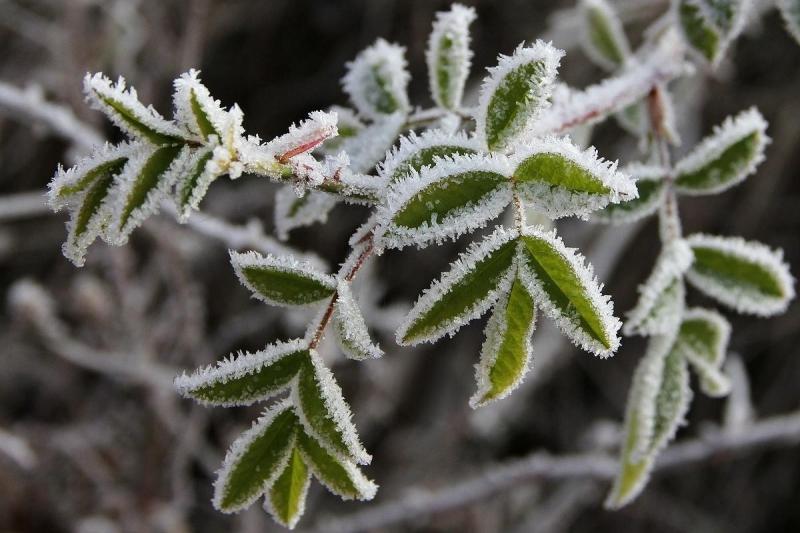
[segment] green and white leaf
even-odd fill
[[[346,65],[348,70],[342,81],[343,87],[360,116],[374,120],[383,115],[389,115],[399,112],[407,112],[409,108],[407,89],[409,77],[404,56],[405,48],[379,38],[374,44],[364,50],[351,62]]]
[[[367,126],[358,118],[353,110],[338,106],[332,106],[328,111],[336,114],[338,118],[338,135],[328,139],[321,145],[317,149],[320,153],[332,155],[338,153],[343,147],[345,140],[355,137]]]
[[[619,224],[630,223],[655,213],[662,202],[666,189],[664,179],[666,171],[659,166],[638,164],[631,164],[619,170],[621,174],[629,176],[635,181],[638,197],[617,203],[610,203],[604,208],[591,213],[591,220],[602,223]]]
[[[378,173],[391,183],[406,179],[410,174],[412,170],[418,173],[425,167],[435,166],[443,158],[459,155],[468,155],[480,153],[480,145],[475,139],[462,132],[449,134],[437,129],[424,131],[420,136],[412,131],[400,138],[399,145],[388,152],[385,159],[378,167]]]
[[[356,173],[368,173],[381,161],[386,157],[387,151],[391,149],[403,129],[406,116],[402,111],[393,114],[379,117],[371,124],[358,131],[354,136],[346,138],[341,145],[341,150],[347,154],[350,160],[350,170]]]
[[[758,242],[749,241],[736,237],[721,237],[702,234],[696,234],[686,238],[695,256],[694,263],[686,275],[688,281],[700,291],[735,310],[741,313],[769,316],[784,312],[795,295],[794,282],[787,263],[783,259],[783,250],[773,250]]]
[[[265,498],[264,509],[280,524],[292,530],[304,512],[307,493],[311,478],[311,474],[297,445],[295,445],[285,467],[278,477],[274,480]]]
[[[685,292],[683,276],[692,264],[693,258],[692,250],[684,239],[676,239],[665,244],[648,279],[638,287],[639,297],[636,305],[629,313],[623,331],[625,335],[664,335],[675,331],[680,325],[685,305]]]
[[[356,360],[372,359],[382,357],[383,351],[377,344],[373,343],[368,331],[366,323],[359,307],[352,293],[349,281],[340,280],[337,289],[337,297],[334,310],[333,321],[333,326],[339,345],[347,357]]]
[[[371,458],[362,445],[352,422],[350,409],[344,399],[340,388],[329,369],[322,362],[318,353],[312,349],[302,365],[300,372],[292,390],[291,397],[293,402],[298,408],[298,415],[306,433],[315,439],[331,454],[337,457],[353,461],[359,464],[370,464]]]
[[[307,154],[324,143],[328,139],[338,137],[338,115],[334,112],[314,111],[309,113],[308,118],[303,120],[296,124],[292,123],[286,133],[271,140],[265,145],[266,150],[275,155],[278,159],[289,160],[302,154]]]
[[[292,341],[277,343],[255,353],[239,353],[235,356],[231,355],[215,364],[200,368],[190,375],[184,373],[175,378],[174,386],[182,396],[193,399],[202,404],[227,407],[232,406],[244,406],[268,399],[288,389],[308,356],[308,341],[299,339]]]
[[[583,0],[580,5],[582,29],[582,43],[583,49],[587,55],[594,63],[610,72],[614,72],[623,66],[631,53],[630,46],[619,17],[612,7],[604,0]]]
[[[628,177],[617,171],[617,162],[609,162],[599,157],[594,146],[582,152],[567,137],[559,138],[549,137],[542,139],[534,139],[523,148],[518,149],[511,159],[514,186],[524,203],[531,205],[552,219],[574,215],[585,217],[591,212],[610,204],[637,198],[636,184]]]
[[[192,69],[175,80],[174,85],[173,102],[175,110],[175,117],[178,124],[190,134],[206,141],[210,140],[211,136],[216,136],[218,140],[221,140],[223,128],[226,118],[226,113],[218,100],[213,99],[208,90],[199,78],[199,71]]]
[[[238,512],[248,507],[266,491],[284,470],[292,455],[292,450],[296,440],[298,420],[289,401],[283,401],[270,409],[232,444],[217,475],[213,501],[215,508],[226,513]]]
[[[326,222],[331,210],[338,204],[339,200],[335,195],[316,191],[308,191],[302,196],[298,197],[294,187],[290,185],[285,185],[276,192],[275,198],[274,219],[276,234],[280,240],[288,239],[289,232],[294,229],[311,225],[318,222],[322,223]]]
[[[433,167],[423,167],[421,173],[411,170],[408,178],[389,185],[386,204],[379,208],[381,223],[376,233],[377,245],[382,248],[401,248],[411,245],[424,246],[432,242],[442,242],[473,231],[486,225],[488,221],[498,217],[510,202],[512,197],[510,180],[511,168],[508,161],[503,155],[479,155],[454,156],[439,160]]]
[[[471,64],[472,52],[470,48],[470,40],[469,27],[476,17],[474,8],[453,3],[449,11],[438,12],[428,42],[426,57],[431,94],[434,101],[439,107],[455,111],[460,107],[466,81],[468,77]]]
[[[727,395],[730,390],[731,384],[729,379],[721,370],[727,350],[731,327],[728,321],[721,315],[715,311],[699,308],[692,308],[685,313],[676,341],[676,347],[693,367],[700,377],[701,389],[709,396],[718,397]]]
[[[161,146],[130,158],[129,163],[116,178],[113,193],[112,217],[104,236],[111,244],[121,245],[126,243],[130,234],[148,218],[159,210],[162,201],[169,197],[171,191],[180,177],[186,174],[192,162],[194,150],[187,145],[174,144]]]
[[[377,492],[377,485],[363,475],[359,468],[352,462],[330,453],[314,439],[301,431],[298,431],[298,447],[306,463],[317,479],[329,490],[344,500],[371,500]]]
[[[712,65],[716,65],[724,54],[731,41],[735,39],[743,28],[749,6],[749,2],[745,0],[678,0],[676,7],[679,26],[686,41],[695,51]]]
[[[271,254],[264,256],[256,252],[241,253],[230,251],[231,262],[241,283],[250,290],[255,298],[271,305],[298,307],[316,305],[332,297],[336,291],[336,280],[331,276],[318,271],[307,262],[297,260],[291,256],[275,256]]]
[[[397,342],[402,345],[413,345],[423,342],[433,342],[447,334],[453,335],[462,326],[472,320],[481,316],[504,294],[508,292],[515,275],[515,260],[518,232],[500,227],[478,244],[473,244],[453,262],[450,270],[432,284],[418,299],[397,331]]]
[[[701,195],[717,193],[733,187],[755,171],[756,167],[764,160],[764,151],[769,139],[766,134],[767,123],[757,109],[752,108],[725,120],[722,125],[716,127],[711,136],[707,137],[688,155],[676,164],[675,171],[675,180],[676,190],[684,194]]]
[[[91,105],[106,114],[113,123],[132,138],[143,140],[156,145],[163,145],[187,142],[186,134],[172,122],[165,119],[151,106],[146,107],[139,101],[135,88],[126,89],[126,84],[124,78],[120,77],[116,84],[101,74],[87,74],[84,80],[84,90]]]
[[[584,264],[584,258],[573,249],[567,248],[555,232],[548,232],[539,228],[527,227],[520,238],[520,277],[536,303],[578,347],[601,357],[607,357],[613,354],[620,344],[618,333],[622,323],[613,315],[613,305],[609,297],[601,293],[601,286],[594,276],[592,266]]]
[[[481,358],[479,364],[475,365],[478,389],[470,400],[471,407],[476,408],[509,395],[521,382],[529,368],[531,357],[531,338],[535,325],[536,311],[533,298],[518,277],[512,284],[510,290],[502,295],[496,305],[484,331],[485,339],[481,351]]]
[[[651,337],[648,350],[636,371],[628,402],[620,470],[605,504],[607,508],[617,509],[627,504],[639,495],[647,483],[652,466],[658,453],[674,436],[679,426],[683,423],[692,396],[690,388],[687,363],[678,350],[670,349],[674,336]]]
[[[777,4],[785,23],[787,30],[800,45],[800,0],[777,0]]]
[[[213,156],[213,146],[193,150],[186,165],[186,171],[176,182],[173,193],[178,211],[178,217],[181,222],[185,222],[194,210],[199,210],[199,204],[205,196],[210,185],[218,176],[210,170],[208,164]]]
[[[549,100],[560,62],[564,52],[547,43],[539,41],[530,46],[520,45],[511,56],[499,56],[498,66],[489,69],[489,76],[484,79],[481,89],[480,98],[476,116],[476,135],[491,152],[504,152],[512,148],[529,129],[545,107],[549,106]]]

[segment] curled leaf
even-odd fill
[[[454,3],[449,11],[438,12],[428,42],[426,55],[431,94],[438,107],[454,110],[460,107],[465,84],[469,73],[472,55],[470,44],[469,26],[476,17],[475,9]]]
[[[331,297],[336,292],[336,283],[332,276],[317,271],[309,263],[297,261],[293,257],[268,255],[263,256],[255,252],[239,253],[230,251],[231,262],[241,283],[253,292],[254,297],[271,305],[290,306],[304,306],[313,305]]]
[[[695,260],[687,275],[687,280],[700,291],[741,313],[769,316],[783,312],[794,297],[794,281],[784,260],[782,251],[771,249],[761,243],[749,241],[735,237],[722,237],[698,234],[687,237],[687,241],[692,248]]]
[[[699,308],[689,309],[685,314],[676,339],[676,347],[694,368],[701,378],[701,388],[707,395],[715,397],[724,396],[730,391],[731,383],[721,370],[727,350],[731,327],[727,320],[721,315],[715,311]]]

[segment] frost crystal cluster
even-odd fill
[[[269,305],[318,310],[303,338],[278,342],[252,354],[241,352],[174,380],[179,393],[207,405],[231,407],[278,399],[231,445],[215,484],[214,505],[223,512],[241,511],[263,496],[265,509],[281,524],[293,528],[302,514],[311,477],[344,499],[372,499],[378,487],[360,470],[372,460],[361,442],[342,391],[316,349],[330,327],[344,355],[358,361],[382,357],[383,349],[373,340],[351,285],[362,266],[375,255],[406,248],[431,246],[495,225],[480,241],[472,244],[417,300],[395,335],[400,346],[437,341],[484,314],[489,316],[476,368],[476,390],[469,402],[474,409],[506,397],[523,381],[533,358],[531,340],[539,313],[550,318],[577,347],[601,358],[611,357],[621,344],[619,332],[651,338],[631,387],[621,471],[608,503],[615,508],[632,499],[643,487],[655,457],[681,424],[690,399],[689,366],[701,377],[701,390],[715,396],[726,394],[730,384],[721,369],[731,328],[716,310],[685,308],[686,283],[736,311],[768,317],[783,310],[794,295],[792,279],[779,251],[740,239],[699,234],[683,237],[677,217],[677,194],[702,195],[725,191],[755,171],[767,146],[766,123],[755,108],[726,121],[674,166],[666,158],[621,166],[572,141],[591,124],[613,117],[655,153],[668,153],[668,143],[678,143],[667,83],[693,71],[686,55],[696,55],[715,65],[742,26],[748,2],[675,1],[666,27],[650,33],[639,50],[633,51],[612,8],[603,0],[585,0],[579,8],[587,54],[612,77],[579,91],[556,83],[564,52],[546,42],[521,43],[510,55],[501,55],[482,81],[476,102],[463,102],[472,57],[470,27],[476,17],[474,9],[458,5],[436,16],[425,56],[433,108],[419,109],[409,101],[406,48],[380,39],[347,64],[342,84],[352,106],[314,112],[270,142],[243,132],[243,110],[215,101],[194,70],[176,79],[172,120],[140,102],[135,90],[98,74],[85,77],[86,98],[127,135],[126,142],[101,147],[70,169],[59,168],[48,192],[52,208],[71,211],[64,254],[79,267],[96,237],[114,245],[124,244],[133,230],[166,204],[173,204],[181,222],[193,215],[214,179],[254,174],[282,184],[276,196],[275,225],[278,237],[285,240],[293,229],[325,220],[333,206],[343,201],[372,207],[372,214],[350,239],[351,254],[334,274],[292,257],[230,251],[234,273],[254,297]],[[659,212],[664,247],[624,327],[589,263],[553,230],[526,221],[532,211],[545,221],[569,217],[621,224]],[[781,3],[789,25],[798,20],[791,2]],[[513,225],[496,222],[507,209],[513,213]]]

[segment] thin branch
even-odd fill
[[[593,453],[553,456],[544,452],[537,452],[527,457],[494,466],[475,476],[435,491],[419,489],[404,498],[345,516],[324,519],[313,531],[340,532],[352,532],[384,527],[429,515],[453,510],[478,502],[523,484],[543,479],[585,479],[610,480],[616,475],[617,459],[604,454]],[[800,442],[800,410],[786,415],[774,416],[752,424],[745,430],[732,435],[718,428],[697,438],[674,445],[662,454],[654,467],[655,471],[666,470],[692,463],[700,462],[721,454],[734,454],[761,447],[795,446]]]

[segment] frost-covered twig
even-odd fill
[[[312,531],[345,533],[375,529],[467,506],[516,487],[520,484],[544,480],[585,479],[609,480],[616,474],[616,459],[604,454],[592,453],[554,456],[540,451],[525,458],[494,466],[475,476],[437,490],[419,489],[409,491],[409,495],[396,501],[376,505],[369,509],[349,515],[326,518]],[[656,471],[672,469],[706,460],[719,454],[736,455],[760,447],[796,446],[800,440],[800,411],[784,415],[770,417],[754,423],[734,436],[720,429],[711,431],[697,438],[674,445],[662,454],[654,467]]]

